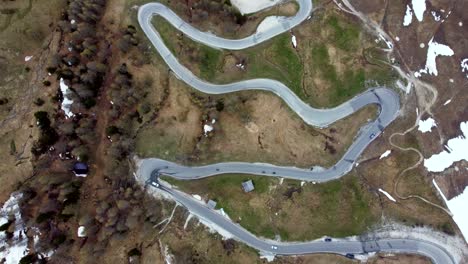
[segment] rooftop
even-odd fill
[[[252,180],[247,180],[249,181],[246,181],[242,183],[242,187],[245,193],[246,192],[250,192],[254,190],[254,186]]]

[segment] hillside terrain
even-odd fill
[[[195,29],[229,39],[246,38],[273,25],[279,16],[292,17],[300,11],[299,1],[259,1],[254,5],[245,0],[196,0],[180,1],[158,0],[58,0],[0,0],[0,149],[0,263],[209,263],[358,263],[360,257],[370,263],[431,263],[431,258],[419,255],[378,253],[348,256],[322,253],[296,256],[266,255],[198,216],[188,208],[138,174],[139,162],[146,158],[158,158],[186,166],[200,166],[224,162],[264,163],[302,168],[313,171],[334,167],[361,133],[380,115],[379,105],[368,105],[351,115],[323,128],[310,126],[277,94],[259,90],[219,94],[202,93],[181,80],[158,53],[138,21],[138,9],[149,1],[162,3]],[[311,15],[299,25],[264,42],[246,49],[230,50],[205,45],[184,34],[162,17],[153,17],[151,23],[178,61],[196,76],[209,83],[224,84],[257,78],[270,79],[283,83],[306,105],[324,109],[338,106],[374,87],[386,87],[399,95],[401,108],[396,119],[377,136],[357,160],[349,173],[324,183],[302,181],[264,175],[231,173],[195,180],[179,180],[166,174],[159,177],[160,183],[187,194],[198,203],[216,202],[215,210],[254,235],[277,243],[334,239],[368,240],[380,233],[403,234],[407,231],[444,246],[460,264],[468,260],[468,222],[464,208],[468,194],[468,107],[468,48],[468,2],[456,0],[373,1],[367,0],[314,1]],[[256,189],[246,194],[241,184],[250,180]]]

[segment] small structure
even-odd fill
[[[79,177],[86,177],[89,171],[89,168],[87,164],[80,162],[78,162],[74,164],[73,169],[74,174]]]
[[[254,186],[252,180],[247,180],[249,181],[246,181],[242,183],[242,187],[244,191],[245,192],[247,193],[252,191],[254,190]]]
[[[207,204],[207,206],[211,209],[215,209],[217,203],[215,201],[211,200],[209,200]]]

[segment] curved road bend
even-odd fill
[[[326,242],[322,240],[318,240],[307,242],[293,242],[285,243],[259,238],[250,233],[239,225],[224,217],[224,216],[209,208],[204,204],[187,194],[160,184],[158,188],[168,193],[177,201],[187,208],[190,212],[198,217],[216,225],[230,233],[236,239],[258,250],[262,253],[280,255],[299,255],[315,253],[329,253],[343,255],[350,254],[363,254],[375,252],[398,253],[407,253],[423,255],[431,259],[433,263],[442,264],[456,264],[456,262],[446,250],[438,245],[427,241],[407,238],[403,239],[382,239],[366,241],[356,241],[341,239],[334,239],[330,242]]]
[[[146,159],[141,162],[138,170],[139,174],[151,179],[150,175],[159,174],[169,175],[175,178],[187,180],[228,173],[242,173],[286,177],[300,180],[321,182],[339,178],[351,170],[356,160],[367,146],[396,118],[400,107],[398,95],[392,90],[385,88],[378,88],[369,90],[334,108],[326,109],[319,109],[311,107],[298,98],[288,87],[278,81],[267,79],[255,79],[226,84],[213,84],[202,80],[178,62],[177,58],[172,54],[151,22],[152,18],[157,15],[161,16],[186,35],[196,41],[214,48],[237,50],[254,46],[295,27],[307,18],[312,10],[312,2],[308,0],[297,0],[300,5],[298,13],[292,17],[284,18],[278,26],[242,39],[226,39],[198,30],[186,23],[171,10],[160,3],[149,3],[140,7],[138,13],[139,24],[156,49],[177,77],[199,91],[210,94],[219,94],[247,90],[264,90],[274,93],[283,99],[289,107],[299,115],[307,124],[319,127],[325,127],[356,112],[363,107],[370,104],[376,104],[380,106],[380,112],[378,118],[371,123],[363,127],[353,143],[341,159],[333,167],[319,171],[313,171],[292,167],[284,167],[260,163],[229,162],[197,167],[187,167],[159,159]],[[181,192],[159,185],[159,188],[169,193],[178,201],[199,217],[203,218],[224,228],[241,241],[261,251],[287,255],[324,252],[340,254],[364,252],[362,242],[341,241],[328,243],[318,241],[305,243],[290,243],[278,244],[278,250],[273,250],[272,246],[277,242],[270,242],[257,238],[244,229],[219,215]],[[428,256],[436,263],[455,263],[444,250],[433,244],[427,242],[407,239],[395,240],[387,241],[380,246],[380,250],[385,251],[416,253]],[[378,243],[386,241],[379,239]]]

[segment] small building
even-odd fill
[[[252,180],[247,180],[249,181],[246,181],[242,183],[242,187],[245,193],[250,192],[254,190],[254,186]]]
[[[207,206],[211,209],[215,209],[217,203],[215,201],[211,200],[209,200],[207,204]]]
[[[82,162],[78,162],[74,164],[73,169],[74,174],[79,177],[86,177],[89,171],[89,169],[88,165]]]

